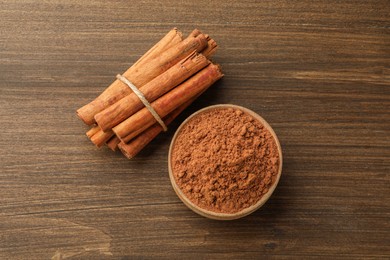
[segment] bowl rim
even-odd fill
[[[276,134],[272,128],[265,119],[253,111],[247,108],[240,106],[232,104],[218,104],[205,107],[195,112],[185,119],[180,125],[175,132],[170,144],[168,155],[168,168],[170,181],[173,188],[175,192],[180,199],[185,205],[198,214],[211,219],[222,220],[231,220],[241,218],[248,215],[252,213],[258,209],[265,204],[265,203],[270,197],[276,188],[280,178],[282,171],[283,159],[281,146],[278,138]],[[213,109],[218,109],[221,108],[231,108],[238,109],[250,115],[261,122],[263,125],[271,134],[274,138],[278,150],[279,156],[279,166],[275,182],[272,185],[269,189],[266,194],[263,195],[259,201],[252,205],[238,212],[234,213],[225,213],[215,212],[201,208],[188,199],[187,197],[178,186],[175,179],[173,175],[172,165],[171,161],[172,157],[172,153],[175,142],[183,127],[193,118],[200,114]]]

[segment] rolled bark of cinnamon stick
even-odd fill
[[[95,134],[90,137],[89,137],[92,143],[93,143],[99,148],[107,142],[110,138],[114,136],[114,132],[112,130],[108,131],[105,132],[101,130],[99,126],[97,126],[98,130]]]
[[[107,145],[112,151],[116,151],[117,148],[119,143],[120,143],[120,139],[116,136],[114,135],[111,139],[107,141]]]
[[[132,65],[135,66],[141,66],[146,63],[157,57],[159,55],[164,51],[177,44],[183,40],[182,35],[182,34],[176,27],[171,30],[158,42],[142,56],[138,59],[139,60]]]
[[[206,36],[207,40],[208,38],[208,43],[206,48],[202,51],[202,54],[209,58],[210,57],[217,51],[218,46],[215,40],[211,38],[207,35]]]
[[[152,102],[175,87],[194,74],[209,64],[210,62],[205,56],[194,52],[184,59],[170,68],[165,72],[155,78],[141,88],[140,89],[145,97],[150,102]],[[131,93],[117,102],[95,115],[95,119],[97,123],[103,131],[108,131],[112,128],[144,107],[144,105],[135,93]]]
[[[138,62],[129,68],[123,75],[136,86],[139,88],[171,67],[189,54],[194,51],[200,52],[205,49],[208,43],[207,38],[202,33],[194,37],[191,35],[184,40],[165,50],[162,48],[156,48],[152,53],[156,57],[147,62],[143,61]],[[128,86],[119,80],[115,80],[107,89],[94,100],[88,104],[77,110],[77,115],[88,125],[95,123],[94,116],[99,112],[118,101],[132,92]]]
[[[214,64],[210,64],[186,81],[152,103],[151,105],[157,113],[163,118],[178,107],[206,89],[223,76],[219,66]],[[147,108],[144,108],[139,111],[112,129],[114,133],[118,136],[121,141],[126,143],[148,128],[153,125],[156,121]]]
[[[117,146],[125,156],[129,159],[133,158],[135,156],[148,144],[160,133],[163,131],[162,126],[156,123],[136,137],[132,139],[129,143],[120,142],[119,137],[118,140],[119,142]],[[166,116],[164,119],[164,122],[167,126],[197,98],[193,98],[186,102]]]
[[[99,132],[100,128],[99,126],[95,126],[93,127],[89,130],[86,132],[87,137],[90,138],[95,134],[98,132]]]
[[[105,143],[109,140],[115,135],[114,133],[111,129],[105,132],[98,126],[94,126],[88,131],[86,133],[87,136],[94,145],[99,148]]]

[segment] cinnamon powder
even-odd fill
[[[189,200],[201,208],[214,212],[227,213],[235,213],[253,205],[267,192],[276,179],[279,165],[279,154],[275,140],[271,133],[255,118],[239,109],[233,108],[216,108],[212,110],[205,111],[190,119],[181,129],[173,146],[171,159],[173,175],[178,186]]]

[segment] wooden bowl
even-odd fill
[[[182,201],[185,205],[198,214],[211,219],[222,220],[231,220],[240,218],[248,215],[252,213],[258,209],[269,199],[276,187],[280,178],[282,170],[282,152],[280,144],[278,139],[275,133],[269,124],[260,116],[254,112],[246,108],[240,106],[229,104],[222,104],[218,105],[215,105],[204,108],[196,112],[187,118],[179,127],[175,133],[171,142],[169,150],[168,159],[168,167],[170,180],[174,190],[178,196]],[[223,213],[215,212],[201,208],[188,199],[179,187],[176,182],[173,174],[172,165],[172,151],[175,144],[176,139],[184,125],[185,125],[193,118],[202,113],[217,108],[230,108],[239,109],[245,113],[250,115],[257,120],[261,122],[266,129],[271,133],[275,140],[277,147],[279,155],[279,163],[278,170],[276,178],[274,182],[269,189],[267,193],[263,195],[259,201],[253,205],[235,213]]]

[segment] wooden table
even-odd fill
[[[0,259],[86,259],[178,258],[294,258],[298,259],[348,257],[352,258],[390,258],[390,19],[389,1],[159,1],[155,0],[135,1],[49,1],[17,0],[0,2]],[[212,221],[197,215],[184,206],[175,194],[169,182],[167,167],[168,146],[176,127],[189,115],[202,107],[220,103],[231,103],[244,106],[262,115],[273,127],[281,141],[285,161],[281,182],[270,200],[263,208],[246,218],[229,222]],[[197,27],[216,39],[220,47],[214,60],[222,65],[225,76],[178,118],[167,133],[159,136],[138,157],[131,161],[107,149],[97,150],[85,136],[86,126],[75,116],[75,110],[90,101],[170,29],[176,26],[186,34]]]

